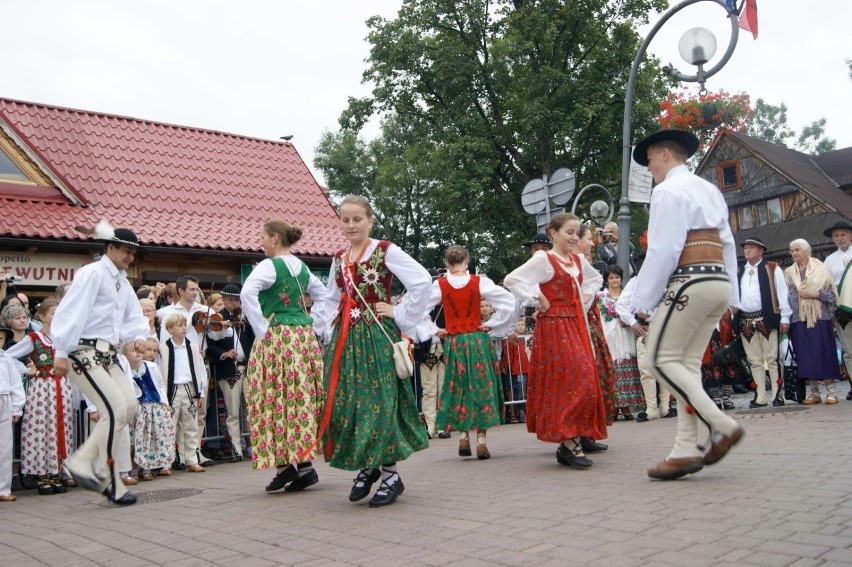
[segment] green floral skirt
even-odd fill
[[[420,420],[409,379],[401,380],[396,376],[392,347],[385,336],[375,323],[368,323],[362,318],[351,324],[346,342],[341,354],[339,380],[333,401],[331,421],[324,437],[326,459],[332,467],[349,470],[378,467],[407,458],[411,453],[428,447],[426,432]],[[325,357],[325,389],[329,392],[330,377],[340,329],[339,323],[334,332]],[[382,324],[392,339],[399,340],[400,333],[392,321],[385,319]]]
[[[311,326],[272,325],[264,338],[255,341],[247,369],[246,400],[252,450],[253,467],[262,469],[285,466],[302,461],[312,461],[316,456],[316,448],[302,460],[298,458],[299,453],[309,448],[315,441],[322,410],[324,396],[322,382],[323,370],[322,353]]]
[[[438,429],[447,430],[468,431],[476,429],[484,430],[499,424],[504,400],[501,381],[499,377],[496,356],[487,334],[481,331],[450,336],[444,348],[447,356],[446,371],[436,422]]]

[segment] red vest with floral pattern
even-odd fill
[[[447,333],[451,335],[474,332],[481,326],[479,276],[471,274],[469,282],[463,287],[457,290],[443,277],[438,280],[441,291]]]

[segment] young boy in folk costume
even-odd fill
[[[198,462],[197,452],[200,434],[198,429],[197,412],[205,407],[204,395],[207,391],[208,379],[203,359],[197,347],[186,338],[187,330],[187,320],[185,316],[176,313],[168,316],[165,322],[166,331],[171,335],[160,347],[160,371],[166,379],[168,400],[172,408],[176,439],[181,462],[186,465],[187,472],[206,472]]]
[[[688,131],[662,130],[642,140],[634,149],[633,156],[638,163],[647,166],[657,184],[652,197],[648,236],[648,252],[631,297],[630,310],[643,320],[656,307],[657,312],[649,328],[646,345],[648,356],[639,364],[660,382],[669,385],[678,402],[678,430],[674,446],[668,457],[646,471],[651,478],[668,480],[694,473],[721,460],[744,435],[744,430],[736,421],[722,412],[702,389],[700,374],[701,359],[714,327],[728,307],[740,308],[735,245],[728,221],[728,209],[724,199],[716,186],[689,172],[684,163],[698,148],[698,139]],[[699,420],[711,430],[710,446],[705,453],[699,442]]]
[[[517,322],[514,300],[510,293],[486,277],[468,274],[469,255],[464,247],[456,245],[447,248],[444,259],[449,273],[433,283],[428,309],[442,303],[445,319],[447,369],[437,417],[437,429],[448,431],[454,429],[460,431],[459,456],[472,456],[468,431],[477,430],[477,459],[490,459],[490,453],[486,445],[486,429],[499,424],[503,403],[502,386],[497,367],[497,361],[487,331],[498,337],[506,336]],[[487,301],[494,310],[486,323],[482,322],[482,301]]]

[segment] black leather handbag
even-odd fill
[[[784,395],[785,399],[799,403],[803,403],[806,396],[806,387],[804,381],[798,379],[798,370],[795,358],[795,354],[792,348],[792,344],[788,342],[787,353],[790,356],[784,356],[785,362],[783,369]],[[789,366],[787,363],[788,357],[790,361]]]

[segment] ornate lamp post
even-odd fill
[[[738,10],[728,9],[725,0],[685,0],[667,11],[650,31],[638,50],[633,62],[628,82],[625,100],[623,124],[622,187],[618,219],[619,233],[624,236],[619,239],[617,247],[618,263],[624,271],[625,282],[629,273],[630,239],[630,203],[628,193],[629,178],[631,159],[631,123],[634,89],[639,67],[645,55],[648,46],[659,30],[674,14],[698,2],[707,1],[717,4],[724,10],[731,23],[731,35],[726,52],[717,64],[709,70],[705,70],[704,65],[714,56],[716,49],[716,40],[711,32],[703,28],[694,28],[686,32],[679,43],[679,52],[686,62],[697,67],[696,75],[686,75],[669,65],[663,67],[663,72],[677,80],[684,82],[697,82],[703,86],[706,80],[720,71],[731,57],[736,47],[738,36]]]

